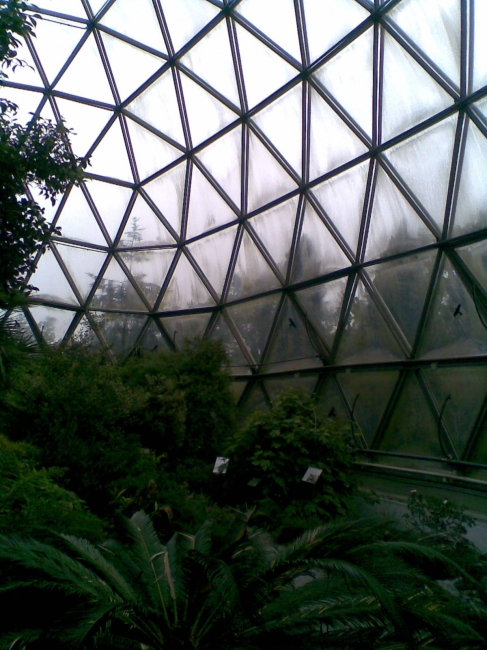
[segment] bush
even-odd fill
[[[295,389],[281,395],[271,406],[269,412],[252,414],[241,429],[234,437],[226,452],[230,460],[227,483],[230,499],[238,503],[251,501],[258,502],[261,515],[265,514],[267,519],[275,524],[277,517],[282,527],[304,527],[348,513],[352,507],[352,499],[357,490],[357,480],[353,471],[353,461],[348,447],[349,436],[347,430],[339,428],[329,420],[325,422],[319,422],[313,400],[303,392]],[[303,483],[301,479],[309,466],[323,470],[315,486]],[[247,485],[253,479],[259,479],[259,484],[255,488]],[[252,489],[257,496],[252,498]]]

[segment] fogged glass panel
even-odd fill
[[[128,352],[134,344],[141,332],[142,328],[146,321],[146,317],[130,314],[119,314],[96,311],[92,313],[92,318],[101,332],[104,338],[106,343],[113,352],[118,353]]]
[[[62,341],[75,316],[75,312],[67,310],[55,309],[44,306],[33,306],[30,307],[30,312],[35,319],[38,325],[42,339],[47,343],[52,344],[57,344]]]

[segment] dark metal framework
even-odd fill
[[[487,63],[475,58],[476,18],[480,0],[450,2],[460,20],[459,77],[455,79],[416,42],[398,12],[417,0],[342,0],[363,10],[364,17],[317,58],[312,59],[307,24],[308,0],[293,0],[300,61],[246,17],[246,0],[184,0],[196,13],[201,6],[214,7],[214,17],[179,49],[175,47],[163,0],[147,0],[162,35],[164,52],[110,27],[110,12],[120,0],[109,0],[96,12],[88,0],[80,0],[75,16],[48,9],[48,0],[36,9],[45,20],[80,30],[81,38],[54,79],[49,80],[37,42],[26,40],[42,86],[7,80],[5,86],[40,94],[36,116],[50,107],[56,119],[63,117],[59,100],[68,100],[106,112],[107,122],[84,155],[94,155],[112,129],[119,128],[133,180],[88,171],[87,178],[132,192],[113,231],[88,181],[80,190],[105,243],[67,233],[53,237],[50,255],[72,294],[72,301],[57,295],[54,276],[49,292],[42,287],[33,307],[25,310],[26,323],[40,343],[88,337],[111,353],[128,354],[132,347],[178,349],[186,335],[206,335],[222,339],[229,353],[241,406],[250,409],[273,398],[277,390],[296,384],[316,392],[324,409],[359,432],[356,442],[369,459],[444,473],[468,473],[479,482],[487,475],[487,198],[484,192],[483,218],[463,228],[457,202],[469,179],[465,165],[481,167],[483,159],[471,142],[474,129],[480,140],[487,137],[487,86],[474,87],[474,69]],[[423,73],[449,102],[385,137],[386,69],[391,45],[399,46],[418,76]],[[434,215],[408,174],[416,159],[403,152],[452,120],[456,122],[447,185],[442,219]],[[340,101],[322,74],[364,36],[371,35],[371,128],[365,129],[349,101]],[[193,71],[186,55],[224,25],[238,94],[238,104]],[[410,211],[424,235],[420,242],[404,240],[371,256],[371,229],[382,227],[376,212],[384,194],[385,182]],[[93,37],[113,99],[110,103],[64,92],[57,86],[89,38]],[[293,91],[299,91],[301,111],[301,166],[297,170],[259,121],[263,114],[287,99]],[[249,95],[249,74],[241,46],[245,34],[287,68],[289,80],[256,104]],[[356,241],[346,235],[332,205],[322,199],[323,189],[363,167],[367,168]],[[361,150],[317,175],[316,109],[318,105],[339,122]],[[105,41],[108,36],[158,60],[160,64],[128,97],[122,95]],[[170,75],[184,143],[169,133],[163,120],[156,124],[133,111],[134,102]],[[185,85],[190,81],[233,118],[202,141],[195,141]],[[203,179],[233,217],[189,234],[190,213],[195,174]],[[203,159],[213,145],[239,131],[239,199]],[[255,150],[261,150],[292,186],[263,202],[250,201]],[[173,160],[150,175],[143,174],[131,131],[134,124],[175,152]],[[284,207],[293,204],[293,223],[282,223],[290,232],[286,259],[280,259],[259,226]],[[86,291],[82,290],[76,270],[64,254],[68,248],[105,256]],[[177,220],[151,190],[158,181],[164,184],[172,171],[184,169]],[[166,241],[144,243],[133,217],[141,200],[167,234]],[[165,276],[148,288],[131,267],[152,255],[169,255]],[[223,277],[216,283],[209,264],[216,248],[206,246],[214,238],[233,238]],[[310,214],[328,242],[324,257],[333,249],[343,261],[331,269],[319,259],[319,244],[309,242]],[[256,289],[244,288],[247,254],[264,268],[266,277]],[[168,298],[191,281],[203,297],[198,304]],[[63,213],[71,198],[68,190],[53,216],[53,225],[63,225]],[[323,307],[333,286],[340,306]],[[112,281],[106,273],[114,264],[124,280]],[[317,258],[303,271],[310,249]],[[433,12],[440,0],[422,0]],[[39,270],[30,281],[36,285],[44,257],[39,257]],[[197,254],[198,246],[206,247],[206,257]],[[134,239],[127,240],[130,223]]]

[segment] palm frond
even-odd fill
[[[213,524],[211,520],[206,520],[202,525],[196,533],[195,538],[194,549],[200,553],[204,555],[209,555],[211,548],[212,544],[212,540],[211,533]]]

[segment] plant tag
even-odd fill
[[[224,474],[226,473],[228,468],[228,464],[230,459],[225,457],[217,457],[214,465],[213,472],[215,474]]]
[[[309,467],[306,471],[302,479],[303,482],[311,483],[312,484],[316,484],[323,470],[317,468]]]
[[[247,484],[248,486],[255,487],[259,484],[261,479],[257,478],[252,478]]]

